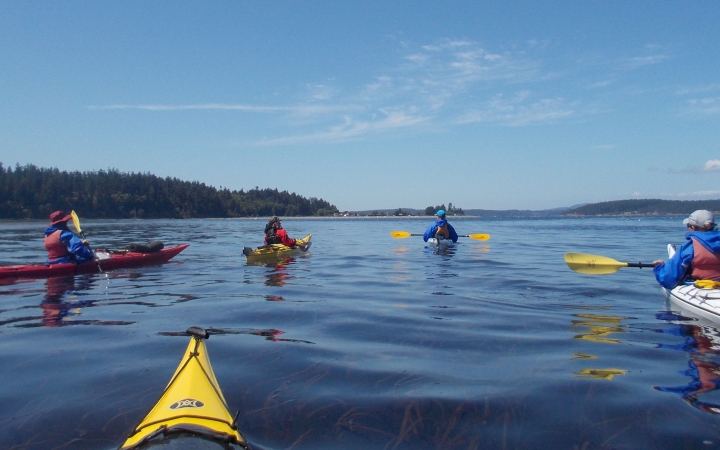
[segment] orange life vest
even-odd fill
[[[691,238],[693,245],[694,256],[691,265],[691,276],[695,279],[700,279],[720,281],[720,255],[712,252],[706,248],[694,238]]]
[[[65,244],[60,240],[60,236],[63,230],[57,230],[49,235],[45,236],[44,243],[46,248],[48,252],[48,258],[51,263],[55,260],[59,258],[65,257],[70,255],[69,251]]]
[[[450,237],[450,231],[449,233],[447,222],[445,225],[441,226],[438,227],[438,231],[436,232],[436,236],[440,236],[442,235],[445,239],[449,239]]]

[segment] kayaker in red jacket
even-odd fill
[[[67,215],[62,211],[55,211],[50,216],[50,223],[44,234],[45,236],[44,243],[48,253],[47,264],[70,263],[79,263],[90,260],[95,258],[87,240],[82,240],[68,229],[67,223],[73,216]]]
[[[291,247],[296,244],[296,240],[289,237],[286,231],[282,228],[281,221],[278,217],[274,217],[266,224],[265,231],[265,245],[267,246],[273,244],[282,244]]]
[[[697,210],[684,220],[683,224],[687,226],[686,241],[676,252],[673,257],[666,261],[660,260],[652,261],[655,266],[653,270],[657,280],[664,288],[671,289],[684,282],[686,278],[693,280],[705,280],[720,281],[720,232],[716,230],[716,226],[713,213],[707,210]]]

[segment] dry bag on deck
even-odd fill
[[[163,250],[164,246],[163,242],[159,241],[152,241],[145,245],[132,243],[128,245],[127,249],[129,252],[142,253],[154,253]]]

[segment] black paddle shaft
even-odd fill
[[[640,263],[627,263],[627,266],[630,267],[636,267],[640,268],[649,267],[654,267],[654,264],[642,263],[638,262]]]

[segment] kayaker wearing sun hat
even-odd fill
[[[689,231],[686,235],[687,241],[678,249],[673,257],[666,261],[660,260],[654,261],[655,266],[653,270],[657,280],[664,288],[671,289],[681,283],[687,278],[695,280],[699,279],[720,281],[720,233],[715,228],[715,223],[713,213],[706,210],[698,210],[682,221]]]
[[[427,229],[423,236],[424,241],[427,242],[430,238],[445,239],[450,239],[454,242],[457,242],[458,236],[452,225],[450,225],[446,218],[446,214],[444,210],[441,209],[436,212],[437,221]]]
[[[45,232],[44,244],[48,252],[48,258],[46,264],[71,263],[79,263],[94,259],[94,255],[90,248],[87,240],[82,240],[68,229],[67,222],[73,217],[62,211],[55,211],[50,216],[50,223]]]
[[[297,240],[289,238],[286,231],[282,228],[281,221],[278,217],[274,217],[265,225],[265,246],[273,244],[282,244],[291,247],[295,245],[296,241]]]

